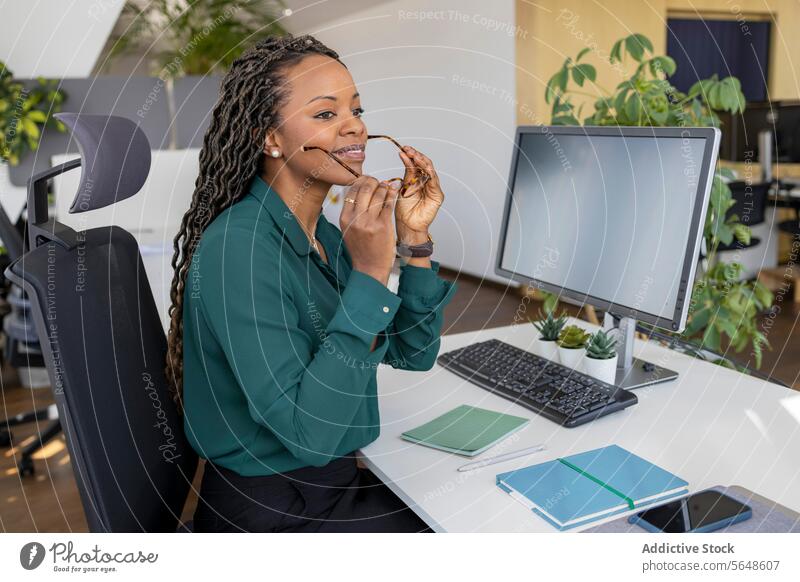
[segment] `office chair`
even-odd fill
[[[28,294],[86,518],[92,532],[176,531],[189,529],[179,521],[199,460],[183,434],[182,420],[169,394],[164,373],[166,338],[135,238],[121,227],[108,226],[77,232],[47,216],[47,181],[60,174],[81,167],[81,181],[69,212],[87,212],[125,200],[141,190],[150,169],[150,146],[139,126],[124,117],[63,113],[55,115],[69,128],[78,144],[81,157],[36,174],[28,182],[28,234],[25,253],[6,268],[6,276]]]
[[[6,363],[15,368],[40,368],[45,366],[44,360],[30,313],[30,302],[20,287],[11,283],[6,296],[8,306],[3,314],[3,329],[6,341],[3,356]],[[21,449],[17,467],[20,476],[32,475],[35,469],[32,455],[61,433],[56,405],[50,406],[25,413],[0,421],[0,447],[10,446],[13,441],[11,427],[35,422],[37,427],[36,439]],[[24,236],[11,221],[4,209],[0,204],[0,237],[6,249],[5,258],[9,263],[19,258],[24,252]],[[46,420],[52,421],[41,430],[38,422]]]
[[[768,182],[749,184],[743,181],[736,181],[728,183],[735,204],[725,214],[737,214],[741,222],[749,226],[755,226],[764,222],[769,193],[772,184]],[[717,252],[749,249],[761,243],[760,237],[751,237],[750,243],[745,244],[735,239],[729,244],[719,243]],[[704,237],[701,242],[698,260],[702,272],[706,272],[709,268],[708,259],[708,248]]]
[[[790,235],[794,238],[800,238],[800,210],[796,213],[798,214],[797,218],[788,220],[782,221],[778,224],[778,229],[783,232]]]
[[[780,231],[790,235],[795,239],[800,238],[800,198],[787,196],[787,198],[780,206],[793,209],[795,214],[795,218],[782,221],[777,225]],[[776,185],[777,189],[790,191],[797,188],[797,184],[783,181],[778,181]]]
[[[728,210],[728,214],[736,214],[741,222],[747,226],[755,226],[765,221],[765,214],[771,183],[767,182],[753,184],[749,184],[743,181],[735,181],[728,184],[735,204]],[[748,245],[735,240],[728,245],[720,244],[717,251],[725,251],[747,249],[758,245],[761,241],[759,237],[752,237]]]

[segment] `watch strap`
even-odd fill
[[[433,252],[434,241],[428,232],[428,240],[424,243],[413,245],[409,245],[400,241],[397,241],[397,251],[400,256],[412,258],[431,256]]]

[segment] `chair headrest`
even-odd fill
[[[132,120],[118,116],[82,114],[66,112],[53,115],[69,127],[77,143],[81,157],[81,177],[79,187],[70,209],[69,213],[79,213],[101,208],[129,198],[138,192],[145,182],[150,170],[151,158],[150,145],[143,131]]]

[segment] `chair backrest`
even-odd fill
[[[24,245],[22,236],[10,219],[1,203],[0,205],[0,239],[5,247],[10,260],[15,260],[22,254]]]
[[[770,182],[756,183],[752,184],[742,181],[735,181],[728,184],[731,190],[732,197],[736,204],[729,209],[728,214],[736,214],[739,218],[740,222],[748,226],[754,226],[765,222],[765,213],[770,186]]]
[[[78,232],[47,218],[46,180],[79,164],[72,162],[34,176],[29,185],[29,250],[7,268],[6,275],[28,294],[87,520],[92,531],[176,531],[197,465],[197,457],[185,439],[181,418],[169,395],[163,370],[166,352],[166,338],[135,238],[121,227],[109,226]],[[89,211],[135,195],[149,172],[150,148],[139,126],[121,117],[65,114],[58,116],[69,126],[80,145],[83,174],[72,212]]]

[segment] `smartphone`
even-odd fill
[[[712,490],[706,490],[640,512],[628,518],[628,522],[637,524],[650,532],[678,533],[699,532],[710,532],[748,519],[753,515],[750,507],[722,493]]]

